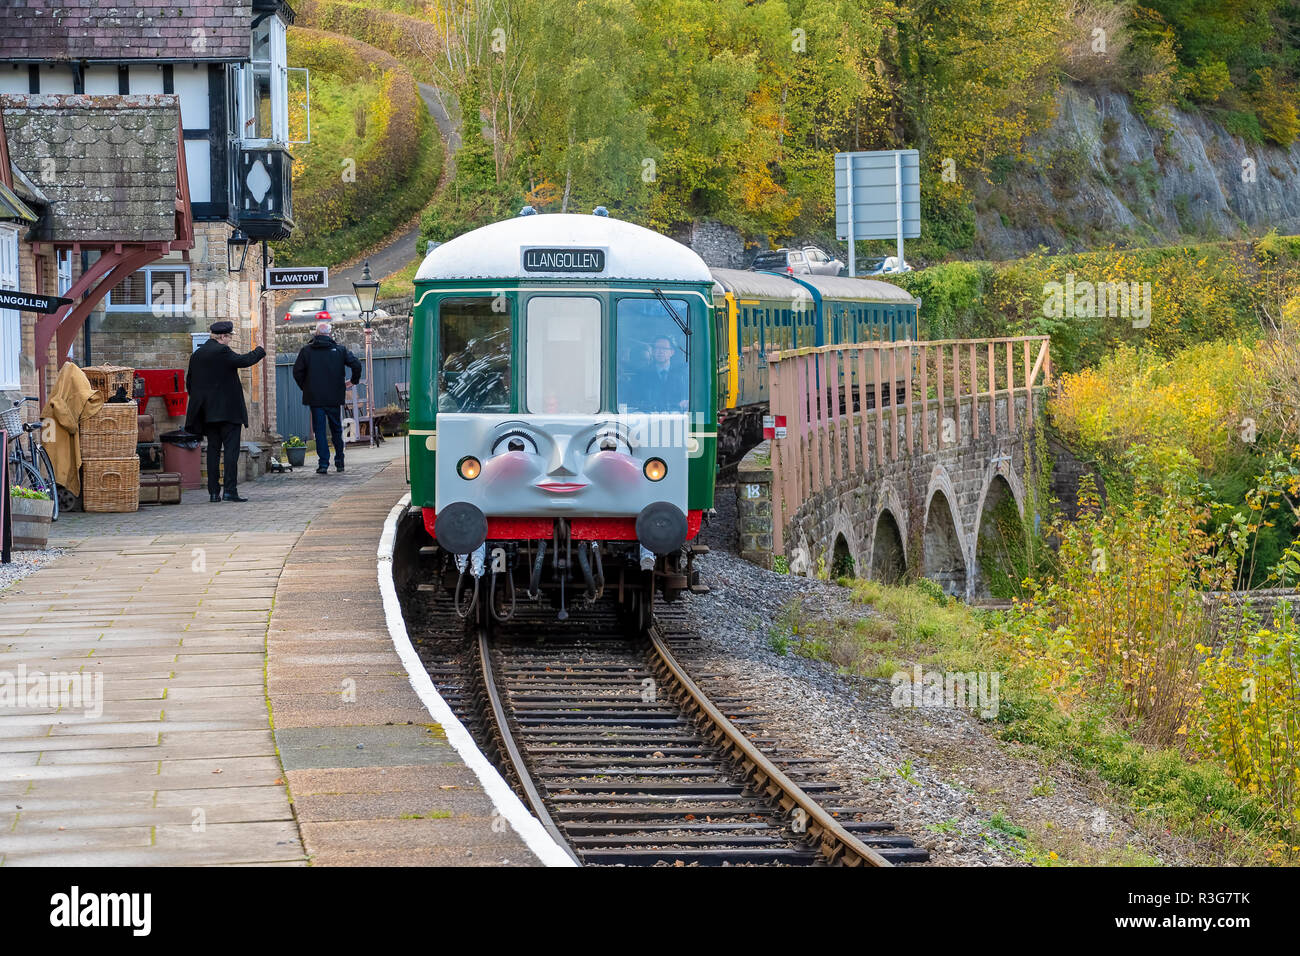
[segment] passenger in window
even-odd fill
[[[687,370],[677,359],[677,350],[670,337],[663,335],[655,338],[651,344],[651,357],[649,365],[640,371],[635,379],[632,393],[636,398],[637,410],[647,412],[682,411],[688,409],[689,382]]]

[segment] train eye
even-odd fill
[[[496,455],[502,452],[530,452],[535,455],[539,452],[536,440],[528,434],[519,430],[513,430],[507,432],[496,439],[492,448],[492,454]]]
[[[626,438],[617,432],[607,431],[598,434],[592,438],[587,447],[587,454],[592,454],[598,452],[622,452],[629,455],[632,450]]]
[[[478,459],[472,456],[467,456],[458,461],[457,470],[460,476],[466,480],[472,480],[479,476],[481,469],[481,464]]]
[[[657,458],[652,458],[647,460],[643,468],[645,476],[651,481],[659,481],[665,477],[667,469],[665,462]]]

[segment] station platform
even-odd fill
[[[346,472],[317,476],[310,467],[240,485],[249,502],[212,504],[203,490],[187,492],[180,506],[147,506],[132,514],[63,514],[49,541],[68,552],[0,593],[0,866],[299,865],[540,865],[519,831],[525,829],[480,767],[482,759],[432,716],[428,696],[414,688],[388,625],[377,554],[386,521],[407,489],[400,440],[377,448],[348,449]]]

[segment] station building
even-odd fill
[[[70,0],[55,7],[38,0],[14,0],[7,5],[0,61],[0,288],[74,300],[51,315],[0,310],[0,395],[46,395],[64,361],[145,369],[183,369],[213,321],[232,320],[238,352],[263,344],[268,358],[243,373],[250,420],[244,438],[265,447],[276,437],[274,305],[261,290],[265,242],[286,238],[293,229],[286,31],[295,14],[282,0],[161,5],[147,0],[123,0],[107,7],[96,0]],[[181,426],[160,395],[147,404],[161,430]]]

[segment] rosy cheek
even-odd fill
[[[540,461],[537,456],[524,452],[507,452],[488,459],[483,466],[483,479],[488,486],[500,483],[512,486],[530,482],[541,472]]]
[[[636,460],[625,454],[607,451],[598,453],[588,459],[587,472],[592,479],[610,487],[626,486],[636,482],[640,474],[640,465]]]

